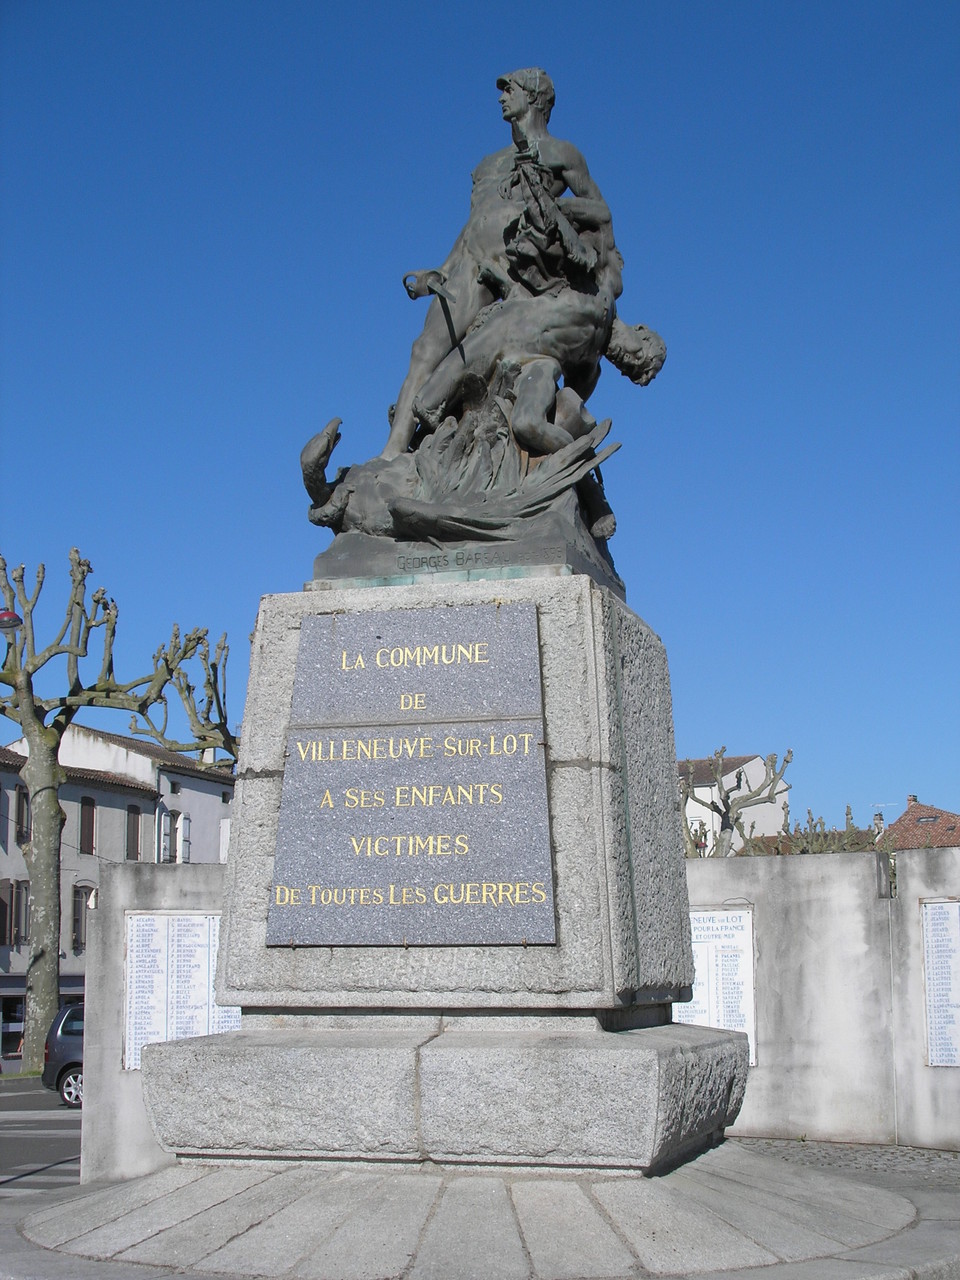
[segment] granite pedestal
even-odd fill
[[[693,974],[666,655],[658,637],[607,588],[559,569],[507,580],[423,581],[401,586],[314,590],[264,598],[255,635],[237,788],[217,983],[218,1001],[243,1007],[242,1030],[224,1036],[148,1046],[142,1058],[144,1097],[160,1143],[176,1153],[333,1159],[462,1162],[657,1169],[711,1143],[739,1110],[746,1072],[745,1036],[671,1024],[671,1003],[689,996]]]

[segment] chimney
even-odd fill
[[[885,828],[883,811],[877,811],[874,815],[874,828],[877,835],[882,834]]]
[[[909,794],[907,798],[907,807],[917,804],[917,795],[913,794]]]

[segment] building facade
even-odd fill
[[[720,829],[720,818],[713,806],[719,799],[719,791],[714,774],[714,762],[711,758],[678,761],[678,772],[682,778],[692,774],[692,792],[685,808],[686,821],[695,841],[706,855],[716,844]],[[742,816],[746,835],[756,837],[772,836],[781,830],[784,820],[784,805],[790,785],[781,780],[777,786],[774,799],[755,804],[743,810]],[[765,775],[765,758],[759,755],[724,757],[722,779],[724,787],[735,794],[749,792],[763,782]],[[738,831],[734,832],[732,846],[734,853],[743,848],[744,842]],[[737,774],[741,783],[737,787]]]
[[[61,837],[61,998],[80,997],[84,986],[87,913],[95,899],[102,862],[163,863],[218,863],[226,860],[234,777],[229,768],[201,768],[197,761],[143,740],[73,725],[64,737],[59,757],[67,776],[58,796],[66,818]],[[3,1055],[16,1052],[22,1032],[23,1006],[30,937],[29,879],[22,851],[30,836],[30,816],[27,789],[19,777],[27,747],[22,739],[0,750],[0,1032]]]

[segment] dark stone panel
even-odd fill
[[[273,946],[552,944],[556,939],[536,612],[534,605],[514,604],[306,617],[301,634],[280,809],[274,883],[271,888],[266,941]]]

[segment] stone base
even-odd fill
[[[161,1146],[182,1155],[383,1161],[619,1168],[656,1172],[717,1141],[741,1106],[747,1070],[747,1037],[701,1027],[671,1025],[610,1033],[602,1031],[594,1019],[458,1018],[446,1029],[441,1018],[379,1019],[371,1016],[313,1030],[302,1026],[240,1032],[146,1046],[142,1057],[144,1096],[149,1116]]]
[[[584,574],[625,600],[625,589],[604,542],[598,543],[590,537],[578,519],[575,529],[555,520],[545,519],[522,541],[515,540],[449,543],[407,542],[355,532],[340,533],[314,560],[314,581],[307,586],[320,590],[339,589],[352,585],[372,586],[375,579],[382,587],[426,581],[499,579],[521,576]]]
[[[307,591],[263,600],[253,648],[232,824],[217,979],[217,1001],[245,1010],[360,1010],[528,1010],[625,1010],[683,999],[694,979],[666,653],[657,635],[611,593],[581,575],[490,581],[422,582],[405,586]],[[295,678],[303,626],[310,618],[372,620],[403,614],[429,630],[449,611],[476,608],[478,620],[508,605],[536,611],[537,637],[515,659],[539,665],[544,731],[537,736],[546,786],[547,820],[529,833],[541,846],[548,837],[555,906],[555,943],[544,945],[474,943],[448,925],[443,945],[288,945],[267,945],[271,888],[277,880],[281,798],[286,780]],[[501,852],[518,871],[500,879],[528,880],[520,854],[533,811],[516,771],[489,777],[506,785],[502,810],[514,825],[489,846],[472,846],[462,879],[484,881]],[[337,885],[357,884],[342,842],[311,854]],[[322,676],[332,704],[353,700],[336,664]],[[491,669],[497,687],[509,692],[517,664]],[[438,716],[424,731],[442,738],[456,720]],[[352,765],[338,775],[340,787],[365,785]],[[381,707],[358,714],[359,723],[388,715]],[[466,781],[453,768],[428,780]],[[405,769],[393,781],[414,781]],[[429,896],[433,880],[421,879]]]

